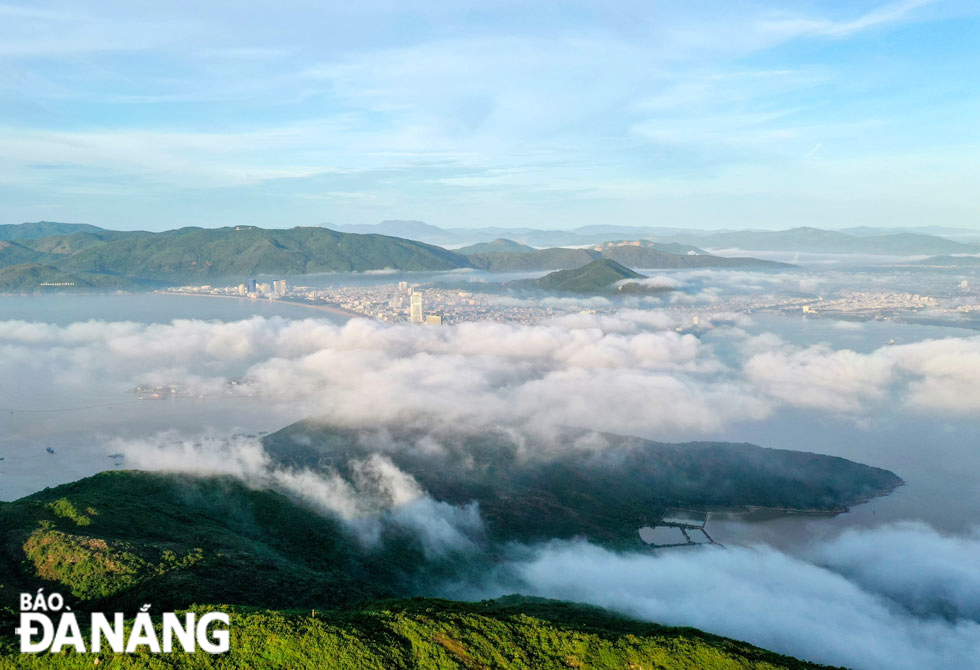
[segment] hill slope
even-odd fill
[[[0,292],[43,291],[62,292],[66,291],[109,290],[132,288],[133,283],[126,278],[96,273],[65,273],[53,267],[36,263],[28,263],[0,268]]]
[[[66,223],[39,221],[19,224],[6,224],[0,225],[0,240],[23,240],[34,239],[58,235],[67,235],[79,232],[97,233],[104,229],[87,224]]]
[[[504,238],[497,238],[490,242],[484,243],[480,243],[457,249],[456,252],[467,256],[475,254],[494,253],[526,253],[535,251],[534,247],[526,245]]]
[[[727,268],[757,267],[762,268],[789,268],[794,266],[788,264],[745,257],[723,257],[704,253],[687,253],[694,248],[688,245],[674,245],[650,243],[643,245],[627,245],[621,244],[603,245],[598,248],[566,248],[560,247],[521,252],[496,252],[471,254],[468,258],[474,267],[494,272],[514,272],[564,270],[578,268],[597,259],[606,258],[631,268],[658,269],[700,268],[706,267]],[[677,249],[670,251],[664,249]]]
[[[102,474],[31,495],[11,503],[0,503],[0,605],[12,606],[16,594],[44,586],[94,606],[131,608],[144,601],[170,607],[185,607],[195,602],[216,602],[273,607],[313,605],[335,607],[369,596],[390,594],[395,577],[368,559],[338,520],[317,514],[273,491],[252,490],[235,479],[119,471]]]
[[[248,227],[212,229],[186,228],[132,240],[121,240],[83,251],[66,259],[60,266],[64,269],[99,271],[109,268],[115,273],[146,280],[166,280],[238,277],[266,274],[295,275],[319,272],[341,272],[375,270],[390,268],[402,270],[443,270],[469,266],[466,258],[441,248],[412,241],[378,235],[344,234],[321,228],[296,228],[285,230],[271,230]]]
[[[603,258],[591,262],[579,268],[555,271],[540,278],[509,282],[506,286],[516,288],[558,292],[591,293],[613,292],[618,282],[629,279],[642,279],[646,277],[612,260]]]
[[[381,432],[344,430],[310,420],[298,422],[264,438],[265,451],[284,464],[340,473],[354,482],[359,461],[379,452],[417,480],[435,499],[460,506],[477,500],[490,539],[496,542],[525,542],[581,536],[612,547],[637,547],[637,529],[655,520],[669,507],[701,508],[754,506],[813,511],[840,510],[898,486],[902,480],[891,472],[839,458],[803,452],[763,448],[755,445],[712,442],[669,444],[572,428],[546,435],[501,428],[476,431],[389,429]]]
[[[431,599],[378,601],[348,611],[276,611],[232,610],[230,652],[222,655],[173,653],[154,659],[145,654],[125,655],[102,654],[100,660],[120,669],[155,667],[207,669],[268,668],[330,668],[360,670],[469,670],[496,668],[503,670],[539,670],[651,668],[662,670],[817,670],[823,667],[689,628],[674,628],[633,621],[597,608],[535,598],[511,597],[475,603],[461,603]],[[39,654],[21,655],[0,649],[0,669],[92,668],[92,656]]]
[[[300,275],[310,273],[364,271],[390,268],[409,271],[444,270],[471,266],[466,257],[444,249],[408,240],[377,235],[345,234],[322,228],[296,228],[285,230],[270,230],[251,227],[213,229],[187,228],[159,233],[106,231],[38,239],[22,243],[4,243],[8,248],[0,249],[0,266],[35,262],[54,267],[65,273],[94,273],[119,276],[137,282],[176,283],[236,279],[259,275]]]
[[[41,589],[64,594],[73,611],[122,611],[131,617],[143,603],[152,603],[155,612],[181,609],[193,603],[227,603],[194,609],[232,611],[232,646],[228,655],[174,653],[156,658],[162,668],[480,668],[655,667],[671,670],[710,668],[804,669],[818,667],[745,644],[687,629],[641,623],[592,607],[517,596],[471,604],[428,599],[363,601],[390,593],[401,572],[418,559],[409,546],[387,538],[380,549],[359,545],[334,519],[316,514],[275,492],[253,489],[231,478],[114,471],[41,492],[11,503],[0,503],[0,668],[92,668],[93,656],[73,654],[19,655],[13,637],[17,593]],[[146,654],[114,655],[103,652],[99,660],[118,668],[141,668],[153,665]]]
[[[831,231],[808,227],[801,227],[782,231],[744,231],[717,233],[704,236],[679,235],[672,238],[676,241],[689,243],[712,249],[740,249],[764,251],[791,251],[829,253],[857,253],[899,255],[970,253],[980,252],[980,246],[958,242],[935,236],[912,233],[897,233],[878,235],[857,236],[838,231]]]

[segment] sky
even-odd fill
[[[113,228],[159,230],[183,226],[361,224],[412,218],[445,227],[510,226],[565,228],[594,224],[756,228],[941,225],[980,229],[980,204],[972,194],[980,171],[980,6],[973,0],[599,2],[586,0],[545,3],[469,0],[414,2],[158,2],[99,0],[81,3],[37,1],[0,4],[0,223],[46,220],[86,222]]]

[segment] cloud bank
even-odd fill
[[[258,440],[209,435],[190,437],[170,432],[139,441],[120,441],[112,445],[124,454],[127,465],[148,469],[230,474],[255,487],[272,487],[344,522],[366,547],[378,547],[386,524],[416,537],[430,560],[452,555],[466,557],[453,577],[414,575],[421,591],[454,598],[481,599],[517,592],[598,605],[630,616],[667,625],[691,626],[809,660],[864,670],[913,670],[944,667],[975,668],[980,632],[980,528],[958,537],[941,534],[924,524],[907,522],[860,530],[851,529],[787,553],[763,545],[650,552],[616,552],[582,541],[558,541],[532,546],[514,544],[503,548],[503,560],[487,561],[482,521],[477,504],[454,506],[432,498],[412,477],[399,470],[381,451],[352,463],[350,476],[285,468],[271,462]]]
[[[166,325],[92,321],[62,326],[14,321],[0,322],[0,375],[30,384],[50,383],[67,392],[100,390],[118,397],[138,383],[183,383],[202,393],[246,393],[341,425],[356,426],[436,417],[443,422],[562,424],[669,440],[713,433],[739,422],[763,420],[786,407],[837,416],[868,416],[888,405],[925,416],[969,417],[980,408],[980,337],[934,339],[862,352],[820,344],[799,348],[772,334],[751,336],[736,326],[722,325],[707,339],[674,330],[680,324],[674,316],[656,310],[626,310],[610,315],[578,314],[531,326],[479,322],[439,329],[386,324],[356,319],[342,326],[314,319],[296,321],[258,317],[231,323],[179,320]],[[247,381],[230,390],[226,382],[239,379]],[[735,346],[720,350],[718,337]]]
[[[670,625],[691,626],[813,661],[865,670],[916,670],[948,667],[975,668],[980,644],[980,619],[977,615],[976,585],[980,575],[980,533],[968,538],[947,538],[922,525],[905,524],[846,534],[812,549],[824,562],[813,562],[763,546],[665,551],[659,555],[640,553],[616,553],[582,542],[556,542],[542,547],[515,551],[520,555],[483,585],[453,584],[448,592],[476,597],[493,597],[517,591],[558,599],[592,603],[642,619]]]

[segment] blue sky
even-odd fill
[[[980,40],[980,4],[973,0],[589,2],[442,0],[426,2],[121,2],[49,3],[0,4],[0,223],[40,220],[83,221],[110,227],[154,229],[246,223],[271,227],[411,218],[443,226],[526,226],[560,228],[606,223],[710,228],[879,225],[941,225],[980,228]]]

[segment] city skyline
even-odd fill
[[[962,0],[875,2],[746,2],[677,6],[576,2],[545,6],[426,2],[407,8],[379,1],[355,8],[301,3],[242,11],[227,3],[141,7],[106,0],[79,7],[57,2],[3,4],[0,102],[0,221],[82,221],[111,228],[160,230],[182,226],[368,224],[387,219],[416,219],[442,227],[513,226],[560,229],[599,223],[700,228],[763,228],[933,225],[978,228],[978,206],[970,196],[980,134],[972,122],[980,108],[976,86],[978,7]]]

